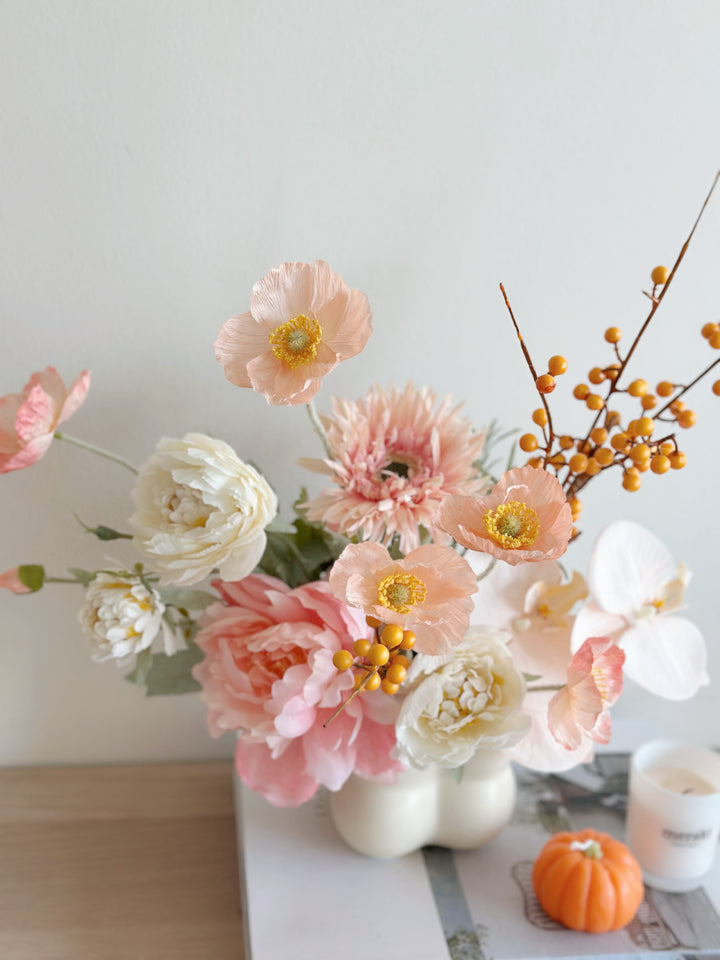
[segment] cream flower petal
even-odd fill
[[[490,574],[478,583],[478,588],[475,598],[475,612],[473,618],[476,622],[504,629],[512,629],[514,622],[526,612],[525,606],[527,592],[538,582],[557,584],[562,581],[562,571],[557,561],[540,561],[539,563],[514,566],[503,564],[497,564]],[[475,571],[479,572],[487,566],[488,561],[486,557],[481,558],[471,554],[466,558]]]
[[[645,604],[652,602],[663,587],[676,576],[676,565],[668,548],[653,534],[638,524],[627,521],[617,521],[605,528],[598,537],[593,549],[589,566],[589,582],[592,596],[604,610],[629,617]]]
[[[693,697],[700,686],[707,684],[705,644],[701,633],[693,623],[683,618],[657,616],[651,619],[638,622],[622,634],[619,644],[626,654],[625,673],[634,681],[656,695],[673,700],[684,700]]]
[[[582,763],[589,762],[593,756],[593,741],[584,737],[576,749],[568,750],[553,737],[548,725],[548,705],[554,694],[550,692],[528,692],[523,703],[523,710],[530,716],[531,722],[530,732],[508,752],[513,760],[532,770],[540,772],[561,772]]]
[[[588,600],[579,611],[575,618],[572,631],[571,648],[574,654],[589,637],[606,636],[617,642],[622,632],[628,625],[627,620],[620,615],[609,613],[601,608],[593,600]]]

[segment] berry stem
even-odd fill
[[[652,301],[652,305],[648,314],[619,368],[617,375],[611,382],[605,401],[605,406],[598,411],[589,428],[584,438],[587,442],[601,415],[612,395],[624,391],[619,388],[618,384],[633,354],[666,294],[669,287],[686,253],[720,178],[720,170],[715,176],[699,212],[687,238],[682,246],[668,277],[659,294],[656,295],[657,285],[653,285],[653,294],[649,296]],[[563,485],[567,496],[577,494],[590,477],[585,477],[585,482],[581,482],[581,475],[577,475],[573,481],[568,477]],[[684,393],[712,368],[718,361],[715,362],[681,392]],[[663,413],[670,405],[669,403],[657,413]],[[677,400],[681,394],[672,399]]]
[[[705,376],[716,366],[720,363],[720,357],[719,357],[714,361],[689,383],[681,389],[681,391],[670,400],[659,410],[655,416],[656,419],[668,409],[681,397],[686,393]]]
[[[361,682],[353,691],[346,700],[342,701],[336,709],[331,715],[323,724],[323,728],[328,727],[331,722],[341,713],[354,698],[362,692],[371,677],[378,672],[377,667],[368,672],[364,679]]]
[[[538,378],[529,352],[523,338],[509,301],[504,285],[500,283],[500,289],[517,335],[525,359],[535,383]],[[541,400],[546,412],[548,419],[547,427],[548,433],[548,442],[546,452],[548,454],[554,438],[554,433],[551,412],[544,394],[538,392]]]

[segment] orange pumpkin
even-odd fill
[[[553,836],[542,849],[534,865],[532,876],[533,887],[542,907],[551,918],[574,930],[599,933],[622,928],[632,920],[643,898],[644,890],[641,869],[636,859],[625,845],[606,834],[587,829],[579,832],[562,832]]]

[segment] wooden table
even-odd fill
[[[242,960],[243,938],[239,901],[231,764],[203,763],[35,768],[0,770],[0,957],[18,960]]]

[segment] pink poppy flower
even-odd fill
[[[207,723],[213,737],[229,730],[242,730],[236,749],[236,767],[243,782],[278,806],[295,806],[309,799],[321,784],[337,791],[352,773],[390,783],[403,766],[390,755],[395,742],[394,723],[398,708],[391,696],[364,694],[354,698],[326,729],[322,726],[341,702],[348,699],[353,687],[352,671],[339,672],[332,663],[333,654],[340,649],[351,650],[354,639],[370,636],[362,615],[334,598],[327,582],[309,583],[292,590],[284,582],[265,575],[251,575],[236,583],[213,582],[223,601],[208,607],[203,616],[196,641],[206,656],[193,670],[208,708]]]
[[[300,462],[309,469],[331,476],[337,487],[326,490],[303,507],[309,520],[321,522],[333,531],[388,545],[397,533],[401,552],[406,553],[420,545],[420,528],[424,527],[435,542],[449,542],[449,538],[436,527],[436,520],[442,500],[452,494],[478,495],[487,489],[488,481],[474,466],[482,451],[486,435],[474,433],[470,422],[459,415],[459,407],[452,407],[448,396],[438,405],[436,394],[427,388],[418,390],[409,382],[403,390],[372,388],[364,399],[355,403],[333,398],[333,417],[323,418],[333,459],[305,459]]]
[[[611,733],[610,707],[616,702],[622,690],[623,680],[622,668],[626,655],[607,637],[587,639],[573,656],[568,666],[566,685],[552,697],[548,707],[548,722],[550,730],[557,741],[570,750],[576,749],[585,737],[605,745],[610,741]]]
[[[6,395],[0,399],[0,474],[29,467],[44,456],[51,444],[56,428],[74,414],[84,401],[90,385],[90,372],[86,370],[77,377],[68,389],[54,367],[48,367],[43,371],[32,374],[22,393]]]
[[[311,263],[282,263],[254,285],[249,312],[231,318],[222,327],[215,346],[215,355],[223,367],[227,379],[237,386],[249,387],[265,395],[269,404],[293,404],[308,403],[320,388],[321,379],[341,361],[356,355],[363,349],[371,332],[371,315],[366,295],[350,288],[322,260]]]
[[[18,568],[14,567],[0,574],[0,589],[6,589],[16,594],[23,594],[32,592],[30,588],[23,583],[19,576]]]
[[[410,552],[403,560],[393,561],[385,548],[378,544],[365,542],[347,546],[331,569],[329,582],[335,596],[385,623],[394,623],[414,632],[418,638],[414,648],[417,652],[434,655],[445,654],[461,641],[467,629],[473,606],[472,595],[477,589],[476,577],[468,563],[451,548],[438,545],[426,545]]]
[[[485,552],[512,565],[555,559],[565,552],[572,533],[573,524],[571,510],[558,480],[545,470],[526,466],[506,471],[489,495],[484,497],[450,496],[442,504],[438,525],[462,545],[470,549]]]

